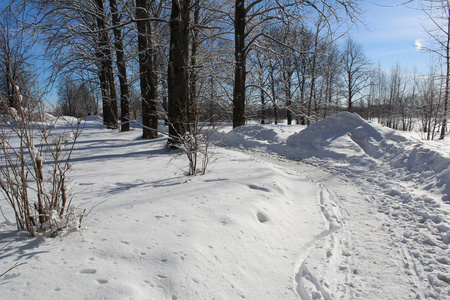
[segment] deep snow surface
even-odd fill
[[[279,125],[248,125],[232,130],[224,128],[215,136],[221,146],[214,149],[214,156],[206,175],[186,177],[186,159],[180,154],[164,151],[165,138],[147,142],[139,139],[140,129],[125,133],[107,131],[95,117],[88,120],[76,151],[70,176],[74,184],[74,205],[93,209],[86,219],[80,232],[68,232],[54,239],[43,240],[28,238],[8,220],[0,219],[0,249],[7,245],[0,253],[0,273],[17,263],[27,262],[0,278],[0,299],[415,299],[450,299],[450,179],[449,142],[423,142],[364,120],[354,114],[340,113],[307,127]],[[12,220],[11,209],[0,199],[0,204],[7,217]]]

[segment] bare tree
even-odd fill
[[[234,77],[233,100],[233,127],[237,127],[245,124],[246,84],[246,62],[248,54],[253,44],[260,36],[264,36],[264,33],[258,33],[253,35],[255,28],[267,21],[288,16],[298,16],[311,11],[315,11],[326,18],[333,19],[331,18],[339,19],[338,9],[343,8],[346,14],[353,18],[357,12],[356,1],[352,0],[343,0],[328,1],[324,0],[302,1],[277,1],[273,3],[260,0],[249,1],[243,0],[235,0],[234,15],[234,28],[235,54]]]
[[[153,1],[149,0],[136,0],[136,23],[138,34],[139,63],[140,69],[140,83],[142,103],[143,137],[145,139],[152,139],[157,138],[158,121],[157,108],[157,83],[156,68],[154,62],[154,44],[152,40],[152,27],[150,21]]]
[[[177,148],[180,142],[179,138],[189,131],[190,122],[189,117],[190,106],[189,95],[189,78],[188,74],[189,58],[189,27],[191,8],[191,0],[172,0],[172,7],[170,19],[170,48],[168,74],[168,105],[169,133],[171,136],[168,142],[168,146]]]
[[[431,47],[425,47],[424,49],[437,55],[442,61],[442,70],[444,86],[442,110],[442,118],[439,139],[444,139],[447,129],[448,110],[450,93],[450,0],[421,0],[422,9],[427,15],[433,26],[432,28],[428,28],[427,32],[431,38],[433,46]]]
[[[10,7],[0,13],[0,100],[6,102],[2,105],[11,107],[18,108],[18,104],[14,95],[14,91],[13,80],[21,85],[22,93],[26,93],[31,97],[32,81],[33,74],[31,65],[29,61],[31,58],[30,49],[32,45],[25,38],[26,35],[18,21],[14,15]]]
[[[61,116],[73,116],[79,118],[84,118],[90,115],[96,115],[98,111],[98,105],[94,94],[87,81],[82,79],[78,80],[68,77],[63,77],[60,81],[58,88],[58,96],[59,98],[57,102],[57,114]]]
[[[126,64],[123,41],[122,29],[120,28],[121,24],[121,15],[116,0],[110,0],[111,15],[114,37],[114,41],[116,56],[116,62],[118,71],[119,79],[120,94],[121,122],[121,131],[129,131],[130,129],[129,121],[130,117],[130,97],[129,86],[127,78],[127,71]]]
[[[114,76],[111,48],[111,44],[110,37],[106,29],[107,23],[107,18],[104,6],[104,0],[95,0],[94,10],[98,31],[98,41],[96,49],[96,55],[98,59],[99,69],[99,76],[101,87],[103,102],[103,108],[104,122],[107,127],[111,129],[116,129],[118,126],[118,121],[117,98]]]
[[[355,99],[358,95],[368,84],[367,82],[369,77],[369,62],[364,53],[362,46],[349,37],[346,41],[344,50],[342,56],[342,65],[344,74],[345,88],[345,96],[347,100],[347,107],[348,111],[352,112]]]

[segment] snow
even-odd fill
[[[450,162],[448,141],[422,141],[362,119],[355,114],[340,113],[309,126],[265,125],[253,124],[233,129],[226,125],[214,137],[218,146],[213,149],[212,161],[205,175],[187,176],[187,160],[182,153],[164,150],[165,138],[148,141],[140,139],[140,128],[124,133],[106,130],[96,116],[82,122],[84,129],[77,143],[70,177],[74,186],[73,206],[90,210],[79,231],[68,231],[53,239],[30,238],[23,232],[15,231],[11,210],[2,199],[0,205],[6,217],[0,220],[0,274],[16,264],[26,262],[0,278],[0,299],[319,299],[450,299]],[[64,126],[60,120],[56,127],[64,133]]]

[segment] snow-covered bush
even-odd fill
[[[77,218],[71,208],[71,193],[67,180],[67,173],[71,167],[71,158],[75,144],[81,132],[80,121],[76,124],[68,124],[62,129],[56,129],[55,122],[46,122],[47,117],[39,103],[32,104],[27,102],[16,87],[18,109],[5,108],[6,114],[0,117],[0,189],[14,211],[17,228],[20,230],[25,229],[33,236],[46,234],[52,236],[75,221],[72,219]]]

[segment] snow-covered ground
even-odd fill
[[[125,133],[105,130],[98,119],[89,119],[77,145],[70,177],[74,184],[74,205],[92,210],[83,222],[81,232],[72,231],[53,239],[28,238],[25,233],[15,231],[11,210],[2,199],[0,204],[9,221],[0,216],[0,249],[7,245],[0,253],[0,274],[16,263],[27,262],[0,278],[0,299],[427,299],[450,299],[450,141],[423,142],[364,120],[353,114],[340,113],[307,127],[279,125],[249,125],[235,129],[223,128],[215,137],[217,145],[206,175],[186,176],[187,162],[183,155],[164,150],[165,138],[149,141],[139,139],[140,129]]]

